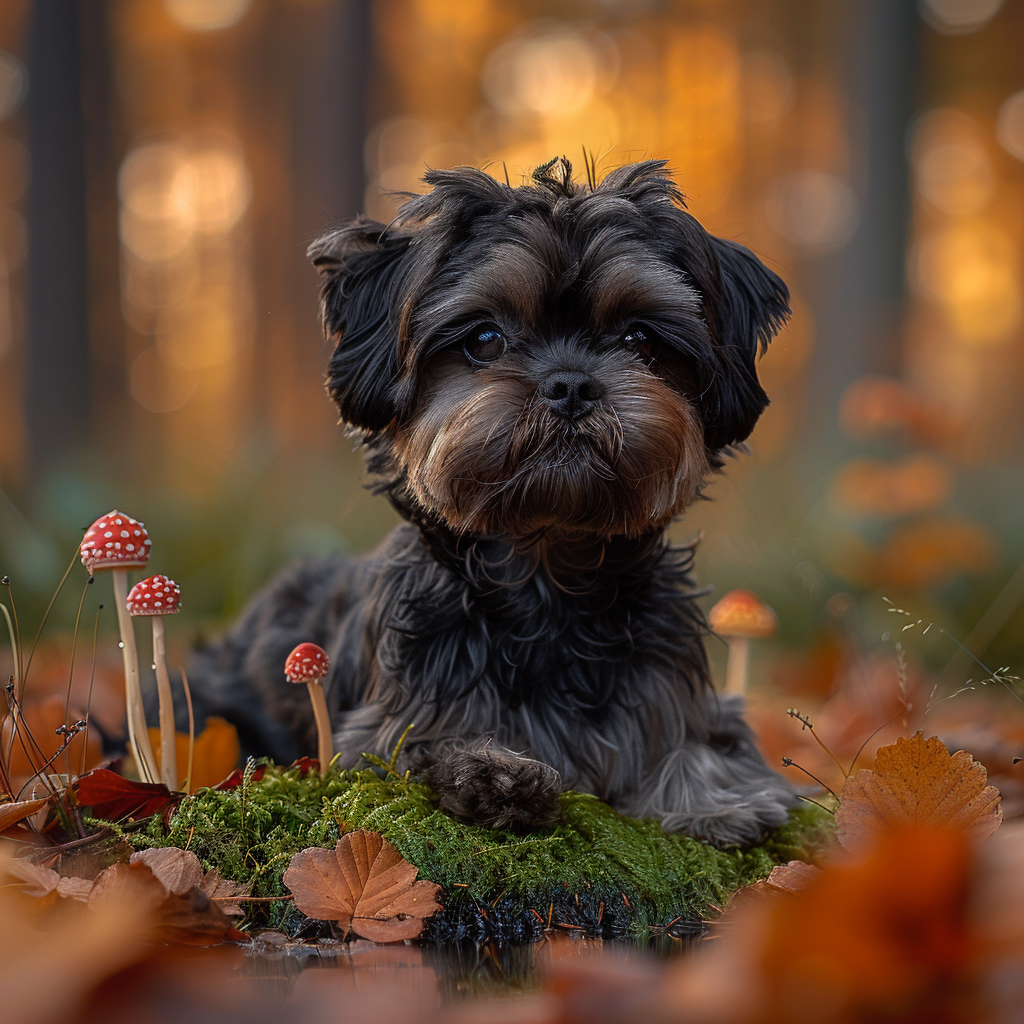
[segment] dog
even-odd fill
[[[245,751],[287,762],[315,748],[307,694],[283,677],[285,658],[299,641],[324,646],[332,663],[324,681],[339,765],[354,766],[366,752],[388,759],[403,735],[398,769],[422,772],[444,809],[470,822],[521,833],[556,821],[559,792],[569,788],[594,794],[625,815],[647,818],[720,846],[751,843],[787,818],[795,794],[759,755],[738,698],[715,694],[703,645],[708,629],[690,579],[694,548],[669,545],[664,530],[698,496],[710,474],[747,438],[767,403],[754,363],[790,314],[786,285],[744,246],[709,235],[688,212],[663,160],[634,163],[580,185],[563,157],[515,188],[475,169],[433,170],[424,177],[431,190],[408,199],[390,225],[359,217],[316,240],[308,252],[323,279],[320,316],[334,348],[325,380],[343,423],[366,448],[373,485],[405,518],[375,553],[358,560],[337,557],[294,565],[257,595],[224,641],[196,655],[189,676],[205,710],[235,722]]]

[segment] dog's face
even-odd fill
[[[344,421],[387,452],[411,499],[459,533],[524,537],[548,527],[600,537],[639,536],[664,526],[692,500],[725,449],[746,439],[767,402],[755,372],[755,359],[788,315],[786,286],[744,247],[709,236],[685,210],[660,161],[622,167],[594,188],[577,186],[565,161],[534,176],[534,185],[511,188],[474,169],[428,173],[432,192],[409,201],[391,226],[359,219],[317,241],[309,253],[327,278],[322,295],[323,326],[336,343],[327,383]]]

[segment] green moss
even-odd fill
[[[624,818],[591,795],[569,792],[562,794],[562,822],[546,832],[520,836],[461,823],[438,808],[428,787],[393,775],[383,778],[373,769],[330,772],[325,779],[269,765],[264,776],[225,793],[206,789],[184,800],[167,825],[159,816],[132,841],[138,846],[177,846],[194,851],[208,868],[216,866],[225,877],[252,883],[254,896],[286,896],[281,877],[292,855],[309,846],[332,847],[343,832],[364,828],[382,834],[427,878],[444,886],[445,913],[433,919],[427,937],[437,941],[467,937],[525,941],[549,921],[599,934],[642,937],[673,922],[693,923],[714,913],[734,889],[766,876],[774,865],[792,859],[811,859],[830,839],[830,817],[814,807],[800,808],[760,846],[720,850],[686,836],[665,833],[655,821]],[[248,920],[294,931],[303,921],[290,902],[253,903]]]

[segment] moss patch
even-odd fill
[[[247,776],[240,787],[226,792],[205,789],[185,799],[167,825],[158,815],[144,832],[130,837],[136,847],[172,845],[193,850],[208,868],[216,866],[225,877],[252,883],[254,896],[287,896],[281,878],[292,855],[309,846],[332,847],[343,832],[363,828],[383,834],[427,878],[444,886],[444,911],[428,922],[427,941],[532,941],[550,924],[603,936],[644,938],[661,929],[680,935],[697,928],[736,888],[765,877],[776,863],[810,858],[831,840],[831,817],[813,807],[799,809],[759,847],[719,850],[684,835],[665,833],[655,821],[625,818],[592,796],[573,792],[562,794],[562,823],[543,833],[520,836],[465,824],[439,809],[428,787],[391,774],[385,779],[374,769],[331,771],[325,780],[298,769],[269,766],[259,781]],[[247,924],[264,924],[294,933],[313,928],[287,901],[251,903]]]

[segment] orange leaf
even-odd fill
[[[877,834],[902,824],[915,824],[936,827],[952,827],[980,840],[991,834],[1002,821],[999,790],[988,785],[986,769],[963,750],[951,755],[936,736],[926,739],[919,730],[913,737],[879,748],[872,768],[858,771],[846,781],[836,815],[837,839],[848,849],[863,846]]]
[[[306,915],[321,920],[337,921],[346,932],[350,930],[366,938],[380,942],[398,941],[418,936],[423,929],[423,920],[441,909],[435,900],[441,886],[428,881],[416,881],[417,868],[405,861],[393,846],[376,833],[362,830],[344,835],[333,850],[310,848],[294,855],[284,875],[284,884],[294,893],[296,907]]]
[[[237,731],[233,725],[221,717],[211,716],[206,721],[205,726],[195,739],[192,781],[191,787],[193,792],[200,788],[217,784],[235,768],[240,758],[240,747]],[[188,734],[176,733],[175,740],[176,756],[179,772],[183,782],[188,763]],[[160,735],[159,729],[149,728],[150,740],[159,766]]]
[[[0,832],[30,816],[47,804],[48,798],[0,804]]]

